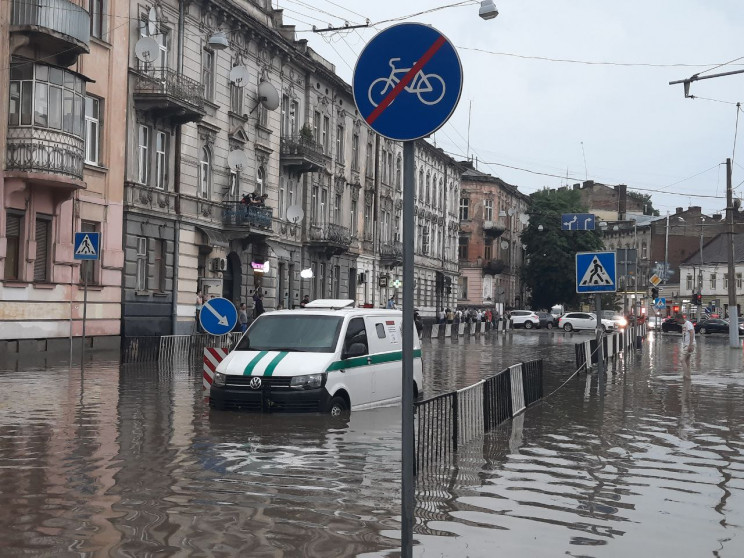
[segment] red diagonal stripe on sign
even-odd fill
[[[367,124],[372,124],[381,114],[395,99],[402,90],[411,82],[414,77],[433,56],[447,41],[441,34],[433,44],[405,75],[393,89],[366,119]]]
[[[210,377],[206,371],[203,374],[203,379],[207,381],[210,385],[213,383],[213,379],[211,376]]]

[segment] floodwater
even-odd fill
[[[201,372],[188,366],[120,365],[97,355],[83,373],[66,365],[63,358],[7,363],[0,375],[0,536],[3,556],[396,556],[399,543],[400,473],[399,407],[352,413],[348,423],[338,423],[321,416],[263,415],[210,411],[201,398]],[[470,340],[424,342],[426,396],[463,387],[521,360],[544,358],[546,391],[556,393],[460,452],[456,466],[421,472],[417,484],[416,556],[742,556],[744,547],[744,383],[742,351],[728,348],[725,336],[701,338],[688,375],[684,373],[676,337],[649,337],[642,352],[618,361],[601,387],[595,376],[569,378],[574,370],[573,343],[588,337],[558,332],[520,332]]]

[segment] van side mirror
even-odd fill
[[[352,343],[345,353],[343,357],[345,359],[357,357],[366,355],[368,351],[366,345],[362,343]]]

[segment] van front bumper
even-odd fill
[[[248,387],[223,386],[219,387],[212,385],[210,389],[210,407],[223,410],[230,409],[257,412],[327,412],[331,398],[330,395],[324,387],[313,389],[265,388],[254,390]]]

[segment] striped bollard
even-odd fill
[[[207,391],[206,396],[208,396],[213,381],[214,373],[219,363],[226,357],[230,350],[226,348],[204,348],[203,365],[203,390]]]

